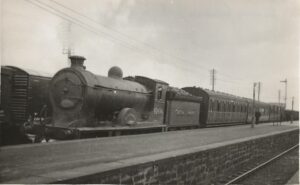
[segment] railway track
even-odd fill
[[[274,157],[264,162],[263,160],[259,161],[248,167],[232,175],[227,177],[223,177],[214,184],[223,184],[227,185],[234,184],[246,184],[244,185],[251,184],[285,184],[289,179],[299,168],[299,143]]]

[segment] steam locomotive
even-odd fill
[[[105,131],[111,136],[114,130],[120,131],[116,127],[124,129],[122,130],[130,129],[130,131],[148,128],[155,129],[164,129],[166,124],[171,127],[182,126],[194,126],[198,125],[201,98],[193,96],[185,92],[172,90],[167,83],[162,81],[140,76],[122,79],[123,74],[120,68],[116,67],[111,68],[108,73],[108,77],[96,75],[86,70],[83,64],[85,58],[78,56],[71,56],[71,67],[63,69],[56,73],[50,83],[50,99],[53,111],[53,116],[50,125],[46,125],[45,133],[48,137],[58,139],[83,137],[83,134],[89,132],[98,132],[98,134]]]
[[[129,133],[139,133],[147,131],[159,130],[163,131],[175,129],[214,126],[222,124],[227,124],[246,123],[252,121],[253,111],[261,111],[261,121],[275,121],[279,119],[279,115],[283,111],[283,107],[260,102],[256,102],[256,106],[252,108],[252,100],[223,93],[195,87],[186,87],[181,89],[169,86],[166,82],[141,76],[129,77],[123,78],[123,74],[121,69],[117,67],[112,67],[109,71],[107,77],[96,75],[86,70],[84,63],[85,58],[80,56],[70,56],[71,66],[61,70],[56,73],[50,83],[50,100],[53,111],[53,115],[51,121],[44,125],[44,133],[46,137],[57,139],[70,139],[87,137],[92,136],[107,136],[124,134]]]

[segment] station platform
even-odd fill
[[[15,146],[0,147],[0,183],[48,183],[59,182],[64,180],[124,167],[130,165],[141,163],[146,160],[158,158],[169,155],[176,155],[179,151],[186,150],[184,151],[192,150],[196,147],[214,144],[221,144],[225,142],[262,135],[285,132],[299,129],[299,121],[293,123],[285,122],[278,126],[268,123],[257,125],[253,128],[249,125],[245,125],[225,127],[210,128],[147,134],[101,138],[55,142],[51,143],[30,144]]]

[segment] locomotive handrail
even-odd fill
[[[82,97],[70,96],[65,96],[66,98],[79,100],[83,100],[83,98]]]
[[[133,90],[131,91],[130,90],[118,89],[117,88],[115,89],[99,85],[94,85],[95,88],[102,88],[110,90],[115,90],[128,92],[134,92],[147,95],[150,95],[154,92],[152,91],[145,92]]]

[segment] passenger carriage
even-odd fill
[[[270,109],[270,116],[269,121],[279,121],[280,119],[280,114],[283,110],[284,112],[284,104],[274,103],[269,103]]]
[[[203,89],[199,87],[185,87],[184,90],[195,96],[203,97],[203,100],[201,104],[200,120],[200,124],[202,127],[218,125],[222,124],[245,123],[248,113],[247,111],[248,103],[245,99],[240,97],[220,92],[212,91],[207,89]]]

